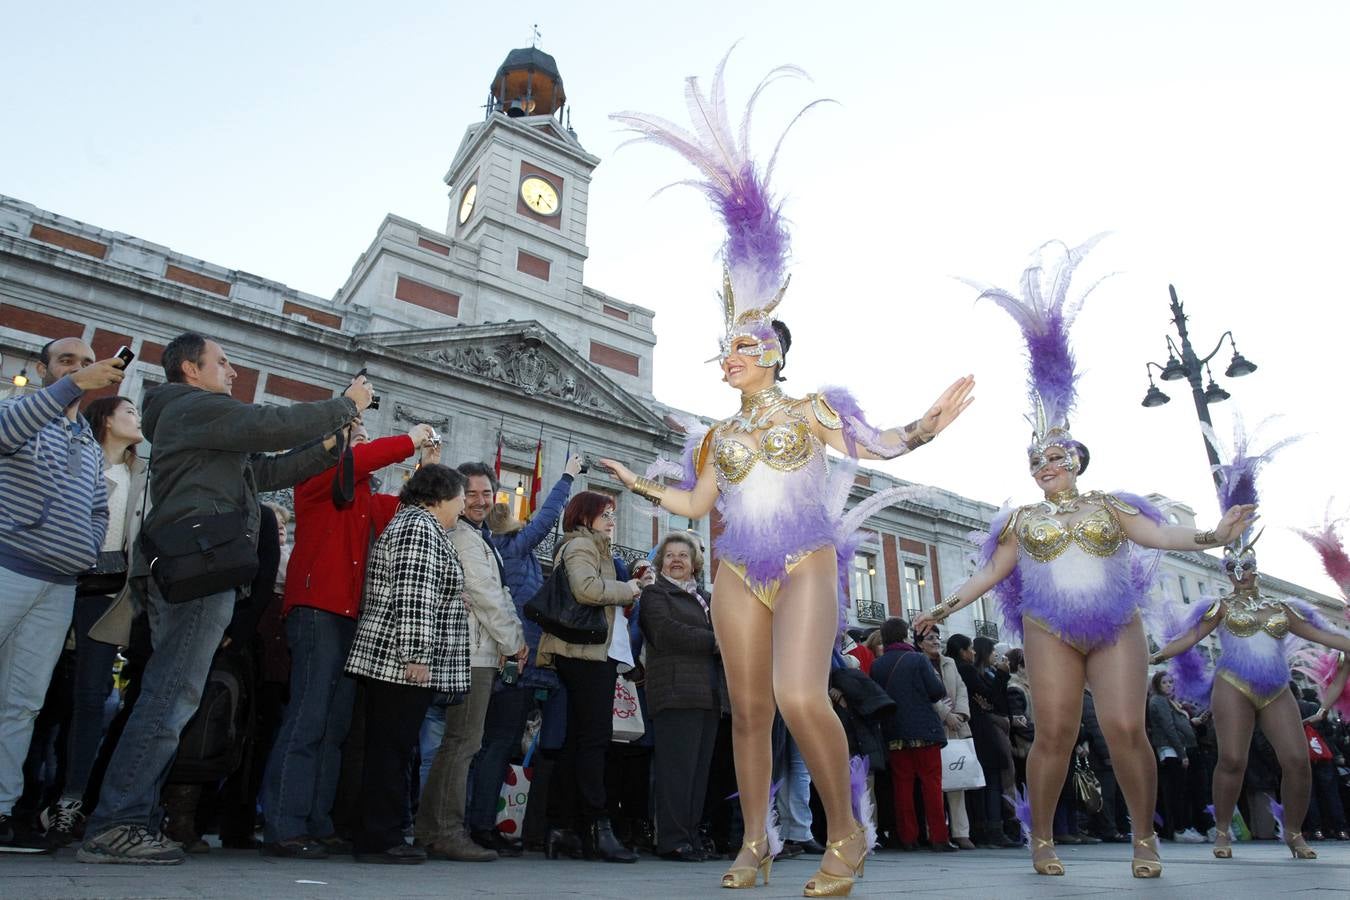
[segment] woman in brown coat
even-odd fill
[[[618,581],[611,550],[615,519],[614,501],[602,493],[584,491],[571,498],[563,514],[563,534],[554,563],[564,567],[572,595],[578,603],[604,607],[609,639],[598,644],[569,644],[555,635],[544,633],[538,645],[537,666],[555,669],[567,692],[567,733],[550,781],[547,815],[551,825],[545,852],[551,858],[562,852],[573,855],[577,849],[573,828],[583,827],[580,850],[588,857],[613,862],[635,862],[638,856],[616,840],[608,817],[605,784],[606,753],[612,736],[612,714],[617,668],[608,653],[616,628],[626,628],[626,620],[617,607],[630,607],[643,588],[637,580]]]
[[[688,533],[676,532],[663,537],[655,553],[660,576],[643,591],[639,603],[640,624],[646,647],[646,689],[648,708],[654,720],[654,767],[656,796],[657,852],[664,858],[680,861],[702,861],[707,858],[699,845],[698,830],[723,700],[721,662],[711,622],[708,598],[697,590],[697,576],[703,565],[702,554]]]

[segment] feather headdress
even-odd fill
[[[693,130],[648,113],[625,111],[609,116],[639,135],[633,141],[649,141],[676,151],[699,170],[701,178],[675,182],[700,188],[721,218],[727,234],[723,247],[724,279],[721,297],[725,329],[721,352],[728,353],[734,338],[744,335],[759,341],[757,365],[768,367],[782,363],[782,349],[770,324],[773,312],[787,288],[786,268],[790,245],[788,228],[781,214],[781,204],[770,194],[769,183],[785,135],[808,109],[826,100],[814,100],[801,109],[779,137],[769,161],[762,171],[750,154],[749,141],[753,109],[761,93],[773,82],[790,77],[806,77],[804,70],[789,64],[773,68],[754,90],[735,131],[732,126],[725,93],[724,71],[732,50],[728,51],[715,70],[709,92],[705,95],[696,76],[686,78],[685,97]]]
[[[1097,279],[1071,301],[1069,297],[1073,274],[1086,255],[1106,234],[1101,232],[1074,248],[1056,240],[1046,243],[1037,251],[1033,264],[1024,271],[1020,283],[1020,297],[1006,290],[980,282],[962,278],[964,282],[981,291],[977,299],[991,298],[1014,319],[1022,333],[1028,353],[1028,390],[1032,405],[1033,442],[1029,450],[1033,457],[1042,454],[1049,445],[1059,445],[1072,449],[1069,420],[1075,405],[1079,372],[1069,341],[1069,330],[1085,298],[1105,277]]]
[[[1299,534],[1312,545],[1319,555],[1325,570],[1340,589],[1345,600],[1350,603],[1350,557],[1337,530],[1342,521],[1332,518],[1329,512],[1320,529],[1299,529]]]
[[[1293,435],[1277,441],[1261,452],[1253,451],[1254,440],[1271,419],[1265,420],[1249,433],[1240,415],[1235,417],[1233,445],[1227,449],[1210,426],[1202,426],[1206,438],[1221,459],[1226,458],[1229,462],[1213,467],[1218,479],[1217,495],[1221,512],[1225,514],[1236,505],[1256,505],[1259,499],[1257,479],[1260,472],[1276,453],[1300,439],[1301,435]],[[1225,548],[1225,569],[1237,580],[1242,580],[1245,575],[1256,570],[1254,547],[1261,533],[1251,536],[1250,529]]]

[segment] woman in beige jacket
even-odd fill
[[[947,696],[934,704],[939,716],[943,721],[948,740],[970,738],[972,734],[969,724],[969,698],[965,683],[958,673],[955,661],[942,653],[943,646],[938,628],[934,625],[919,640],[920,647],[934,665],[947,690]],[[944,791],[948,811],[951,841],[963,850],[974,850],[975,846],[970,839],[970,829],[963,790]]]
[[[607,813],[605,782],[605,759],[612,732],[613,702],[617,669],[608,652],[617,628],[626,628],[626,620],[618,607],[630,607],[643,588],[638,580],[618,581],[611,549],[615,520],[614,500],[601,493],[584,491],[571,498],[563,514],[564,533],[554,563],[564,567],[573,597],[578,603],[604,607],[609,639],[598,644],[569,644],[553,634],[542,634],[537,655],[537,666],[555,669],[567,692],[567,734],[551,778],[547,808],[550,829],[545,848],[547,857],[555,859],[559,852],[616,862],[636,862],[637,856],[614,837]],[[580,825],[582,829],[580,842],[573,830]]]

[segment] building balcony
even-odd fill
[[[872,624],[880,624],[886,620],[886,609],[883,603],[875,601],[856,601],[855,607],[859,621]]]
[[[998,623],[988,620],[974,619],[974,628],[976,636],[986,637],[994,641],[998,642],[1000,632]]]

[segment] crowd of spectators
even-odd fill
[[[0,852],[38,853],[76,844],[81,862],[172,864],[217,845],[301,860],[348,854],[380,863],[485,862],[526,852],[633,864],[643,852],[684,863],[729,857],[741,843],[727,694],[702,541],[694,532],[667,533],[633,571],[615,555],[613,497],[572,488],[583,463],[575,456],[530,517],[499,501],[496,471],[478,460],[445,466],[431,426],[372,440],[361,419],[374,390],[362,375],[335,399],[280,408],[235,402],[226,349],[203,335],[183,334],[163,351],[166,383],[147,392],[142,410],[128,397],[82,398],[121,382],[123,362],[101,360],[79,339],[54,340],[40,354],[41,390],[0,403],[0,751]],[[894,619],[842,634],[829,689],[877,813],[880,847],[940,852],[1021,847],[1015,811],[1035,733],[1035,706],[1022,649]],[[1213,840],[1209,787],[1218,752],[1209,711],[1179,701],[1162,671],[1151,680],[1146,722],[1159,767],[1159,834],[1182,843]],[[1057,843],[1125,842],[1131,830],[1088,689],[1075,754],[1054,818]],[[1300,697],[1314,757],[1309,839],[1347,840],[1347,725],[1323,716],[1313,695]],[[785,857],[822,852],[819,805],[795,742],[780,718],[774,727],[775,798]],[[1238,828],[1269,837],[1279,769],[1260,730],[1255,733]],[[576,643],[540,628],[525,604],[547,590],[562,590],[602,623],[603,638]],[[396,494],[382,491],[378,471],[406,459],[418,466]],[[293,486],[293,510],[260,502],[258,493]],[[633,698],[619,730],[618,697]],[[550,560],[538,548],[560,531]]]

